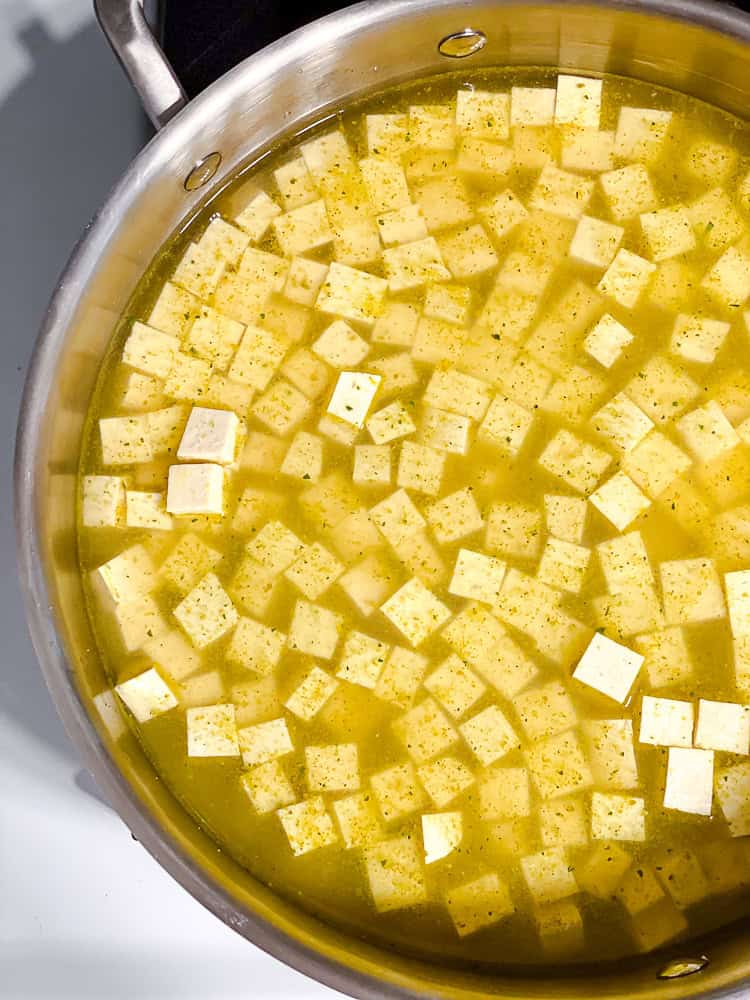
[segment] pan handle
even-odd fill
[[[147,114],[158,131],[188,103],[188,98],[177,77],[150,29],[143,11],[142,0],[94,0],[94,7],[98,21],[108,41],[140,99]]]

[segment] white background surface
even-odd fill
[[[44,306],[69,250],[106,191],[146,139],[147,132],[134,97],[92,19],[89,0],[0,0],[0,462],[0,637],[0,996],[5,1000],[163,1000],[199,1000],[282,997],[297,1000],[338,996],[267,957],[211,916],[162,871],[101,800],[67,740],[43,684],[26,631],[15,569],[11,479],[13,435],[25,369]]]

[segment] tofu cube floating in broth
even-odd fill
[[[750,149],[747,125],[688,97],[614,77],[516,68],[425,81],[370,98],[285,144],[231,182],[183,230],[137,291],[104,367],[84,433],[78,482],[78,558],[95,641],[108,679],[94,688],[98,715],[114,740],[134,726],[160,776],[232,855],[280,893],[432,956],[484,962],[491,951],[521,965],[623,960],[719,927],[728,909],[750,914],[750,508]]]

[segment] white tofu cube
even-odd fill
[[[225,654],[228,661],[261,675],[270,674],[279,663],[286,641],[286,635],[279,630],[248,618],[240,618]]]
[[[315,665],[304,677],[284,703],[285,707],[298,718],[305,722],[311,722],[332,696],[339,685],[338,681],[323,670]]]
[[[401,819],[424,807],[426,803],[426,797],[417,779],[417,774],[411,761],[403,761],[371,776],[371,786],[377,800],[380,811],[386,823]]]
[[[587,503],[585,499],[563,495],[545,494],[544,503],[546,527],[550,534],[562,540],[577,544],[582,541],[584,532],[587,508]]]
[[[95,577],[106,589],[108,597],[116,604],[132,602],[154,589],[158,581],[153,561],[143,544],[136,544],[121,552],[95,570]]]
[[[455,279],[463,280],[472,278],[495,268],[499,261],[497,254],[483,227],[478,223],[454,231],[439,238],[438,243],[444,262]]]
[[[406,302],[388,301],[373,328],[371,338],[372,342],[407,347],[413,343],[420,315],[420,310],[415,304]]]
[[[288,636],[288,644],[292,648],[322,659],[331,659],[338,644],[339,634],[343,624],[343,616],[308,601],[298,600],[295,605]]]
[[[307,481],[317,482],[322,475],[324,458],[324,442],[316,435],[304,432],[297,432],[294,437],[287,451],[279,471],[284,475]]]
[[[611,898],[632,863],[632,857],[624,848],[617,844],[600,842],[592,846],[592,850],[583,861],[576,866],[576,875],[579,886],[596,898],[603,899]]]
[[[279,760],[271,760],[244,773],[241,778],[242,787],[250,799],[255,810],[259,815],[263,815],[296,802],[297,796]]]
[[[670,344],[670,351],[689,361],[704,364],[713,363],[729,332],[730,323],[697,315],[688,315],[681,313],[676,317]]]
[[[465,487],[426,507],[426,516],[435,537],[440,544],[448,544],[468,536],[480,530],[485,524],[471,488]]]
[[[367,373],[343,371],[339,376],[330,401],[327,408],[328,413],[350,425],[359,428],[363,426],[373,401],[381,382],[381,376]]]
[[[499,559],[472,550],[461,548],[458,553],[452,577],[447,591],[456,596],[463,597],[492,605],[497,602],[506,570],[506,563]]]
[[[494,446],[512,456],[518,455],[528,435],[534,421],[534,413],[503,395],[498,395],[491,402],[477,433],[478,439]]]
[[[750,834],[750,763],[741,763],[718,770],[716,778],[716,793],[722,812],[727,823],[732,837],[744,837]],[[700,750],[695,752],[713,756],[713,751]],[[747,868],[745,862],[742,868]]]
[[[370,484],[389,485],[392,480],[392,459],[390,445],[356,445],[354,451],[354,459],[352,479],[356,484]]]
[[[489,873],[474,880],[448,890],[445,897],[446,906],[459,936],[463,938],[483,928],[492,926],[516,912],[509,889],[496,873]]]
[[[658,355],[653,355],[627,384],[624,391],[645,412],[656,422],[670,421],[678,417],[694,398],[700,394],[700,387],[685,373],[683,365],[677,366],[666,358]]]
[[[713,561],[705,558],[665,561],[660,564],[661,582],[666,622],[670,625],[677,625],[716,620],[725,617],[726,611],[720,580]]]
[[[432,698],[427,698],[393,721],[393,731],[406,748],[410,756],[419,764],[423,764],[451,747],[458,740],[458,734],[449,719]]]
[[[558,734],[573,727],[578,720],[577,713],[568,692],[562,683],[555,680],[538,687],[525,690],[515,696],[513,704],[527,738],[531,741]]]
[[[374,803],[372,795],[368,792],[356,793],[337,800],[333,802],[333,808],[346,848],[359,847],[369,847],[384,839],[385,834]]]
[[[170,282],[166,282],[161,290],[154,306],[147,320],[147,324],[151,327],[174,336],[181,340],[187,334],[190,327],[200,310],[201,304],[198,298],[187,291]]]
[[[366,870],[370,889],[376,909],[381,913],[416,906],[428,899],[421,857],[417,845],[410,834],[371,846],[364,854]]]
[[[679,627],[671,627],[637,637],[635,643],[638,649],[645,657],[643,668],[650,688],[661,688],[686,681],[692,675],[692,664],[683,629]]]
[[[595,128],[581,128],[573,127],[561,130],[561,141],[560,164],[563,169],[588,173],[598,173],[611,170],[614,165],[614,132]]]
[[[426,658],[410,650],[396,646],[392,651],[374,689],[375,696],[402,708],[408,708],[412,703],[426,671],[428,663]]]
[[[649,431],[644,439],[630,451],[625,453],[623,464],[624,471],[632,478],[643,491],[653,499],[659,499],[677,478],[689,469],[692,463],[688,455],[657,430]]]
[[[202,649],[228,632],[236,625],[239,618],[238,612],[215,574],[209,572],[203,578],[175,608],[173,614],[196,648]]]
[[[452,654],[424,679],[424,686],[443,706],[454,718],[459,719],[481,698],[486,689],[485,684],[467,666],[458,656]]]
[[[459,726],[459,731],[470,748],[477,758],[484,766],[488,766],[501,758],[511,751],[520,747],[521,743],[513,728],[499,707],[492,704]]]
[[[712,750],[673,747],[669,749],[665,790],[663,803],[665,808],[705,816],[711,816],[714,780],[714,754]]]
[[[83,527],[116,527],[120,525],[126,502],[125,482],[121,477],[100,475],[88,475],[83,477],[82,516]]]
[[[645,544],[639,531],[632,531],[623,536],[600,543],[597,547],[597,553],[609,592],[614,594],[623,591],[634,589],[647,589],[654,586],[655,581]]]
[[[382,671],[390,651],[388,646],[379,640],[360,632],[352,631],[347,635],[341,654],[337,676],[342,679],[369,689],[374,688]]]
[[[450,805],[475,782],[475,777],[472,771],[464,763],[453,756],[448,755],[424,764],[417,768],[418,779],[436,807],[442,809]]]
[[[631,719],[597,719],[584,721],[583,728],[588,742],[590,753],[591,767],[595,782],[603,787],[624,790],[634,789],[639,785],[638,771],[633,742],[633,728]]]
[[[592,794],[591,811],[591,835],[594,840],[643,842],[646,838],[646,814],[644,798],[595,792]]]
[[[239,420],[233,412],[193,406],[177,451],[177,458],[181,461],[190,461],[212,463],[224,465],[230,464],[234,461]]]
[[[699,699],[694,743],[696,747],[745,755],[750,752],[750,713],[747,706],[740,704]]]
[[[579,890],[572,867],[568,862],[564,848],[551,848],[538,853],[521,858],[521,870],[529,892],[537,903],[550,903],[576,894]]]
[[[180,347],[179,338],[140,322],[135,322],[123,347],[122,356],[122,363],[141,373],[163,379],[169,375]]]
[[[352,368],[360,364],[368,354],[370,349],[369,344],[362,338],[343,320],[336,320],[324,331],[312,345],[310,350],[330,366],[340,369],[347,369]]]
[[[305,553],[306,548],[304,543],[280,521],[269,521],[254,536],[247,546],[247,553],[274,574],[283,572]]]
[[[151,418],[151,414],[139,414],[134,416],[104,418],[99,420],[102,460],[104,465],[135,465],[152,461],[156,450],[153,442]]]
[[[618,250],[624,234],[624,229],[618,225],[600,220],[583,214],[579,220],[568,253],[571,258],[579,263],[595,268],[604,269],[609,266]]]
[[[643,656],[597,632],[592,638],[583,656],[573,672],[573,678],[581,683],[622,704],[626,702],[643,663]]]
[[[114,690],[140,725],[170,710],[178,705],[178,700],[171,688],[163,679],[156,668],[153,667],[133,677],[116,685]]]
[[[600,175],[599,182],[604,196],[613,218],[617,222],[622,222],[658,208],[659,200],[654,189],[647,168],[640,163],[636,163]]]
[[[602,90],[602,80],[579,76],[560,74],[557,80],[557,85],[554,120],[556,125],[573,125],[583,128],[598,128],[601,108]]]
[[[719,405],[712,399],[703,406],[697,408],[684,415],[675,423],[686,445],[700,462],[710,462],[741,444],[741,438],[727,418]]]
[[[368,195],[371,204],[376,213],[383,213],[408,206],[411,202],[407,181],[402,167],[397,163],[384,158],[370,157],[359,160],[359,167]]]
[[[489,230],[497,240],[501,240],[520,225],[529,216],[528,212],[523,204],[509,188],[489,198],[479,206],[478,213]]]
[[[167,513],[177,515],[224,515],[224,489],[225,475],[223,466],[211,463],[187,465],[173,465],[169,467],[166,506]]]
[[[432,282],[450,280],[451,273],[446,266],[439,246],[433,235],[386,249],[383,253],[383,260],[388,281],[388,286],[391,292],[398,292],[419,287]]]
[[[687,171],[695,178],[705,183],[722,183],[728,180],[734,171],[738,160],[738,152],[730,146],[707,138],[702,138],[693,142],[687,151],[686,164]]]
[[[510,113],[510,126],[533,126],[552,125],[554,118],[556,97],[557,91],[553,88],[512,86],[511,90]]]
[[[558,431],[547,444],[539,457],[538,462],[541,467],[579,493],[589,493],[593,491],[604,473],[612,462],[612,456],[569,431],[563,429]]]
[[[581,952],[584,942],[584,934],[583,919],[578,906],[567,898],[554,903],[537,908],[534,914],[534,918],[542,947],[545,953],[551,957],[561,958]]]
[[[416,426],[408,409],[402,402],[396,401],[374,413],[367,419],[366,424],[367,429],[376,445],[384,445],[400,438],[408,436],[416,431]]]
[[[488,513],[485,543],[488,550],[494,553],[520,558],[534,558],[541,548],[542,530],[542,515],[539,509],[519,502],[493,503]]]
[[[388,248],[404,244],[414,244],[427,238],[429,234],[425,220],[420,206],[412,204],[402,208],[379,215],[376,220],[379,236],[384,246]]]
[[[573,593],[579,593],[586,575],[591,553],[590,549],[564,540],[552,537],[548,541],[543,551],[537,574],[538,578],[551,586]]]
[[[644,696],[642,700],[639,742],[657,746],[676,747],[691,747],[693,743],[694,712],[692,703],[678,700],[649,696]]]
[[[646,289],[655,270],[655,265],[628,250],[620,249],[597,285],[597,290],[602,294],[612,299],[624,308],[631,309],[635,307]]]
[[[287,277],[283,289],[284,297],[299,305],[310,307],[314,305],[328,272],[328,265],[323,263],[297,256],[292,259]]]
[[[405,489],[400,489],[373,507],[369,512],[372,520],[387,541],[397,550],[402,543],[427,526],[427,522],[414,504]]]
[[[216,704],[200,707],[187,708],[186,712],[187,738],[187,757],[238,757],[240,752],[234,705]]]
[[[605,437],[621,450],[627,453],[636,447],[654,427],[650,418],[623,393],[619,393],[610,399],[608,403],[594,414],[590,421],[594,430]]]
[[[528,771],[522,767],[502,767],[489,770],[479,782],[479,813],[482,820],[490,820],[531,816],[531,792]]]
[[[567,219],[576,220],[584,214],[593,192],[594,181],[563,170],[548,162],[543,168],[536,185],[532,192],[529,204],[533,208]]]
[[[329,792],[356,791],[360,786],[358,749],[355,743],[305,747],[305,761],[307,785],[311,792]]]
[[[421,442],[429,447],[437,450],[455,454],[466,455],[470,446],[470,437],[472,425],[471,421],[468,417],[426,406],[422,408],[421,430]]]
[[[619,471],[606,481],[594,492],[589,497],[590,503],[622,533],[638,516],[650,506],[651,502],[650,498],[646,496],[626,473]]]
[[[423,844],[426,864],[432,864],[448,856],[461,844],[463,837],[463,816],[461,812],[446,812],[442,813],[424,814],[421,819]]]
[[[404,441],[401,446],[397,474],[397,483],[400,488],[410,489],[435,497],[440,491],[446,458],[444,453],[424,445],[411,441]]]
[[[640,219],[641,228],[652,259],[658,262],[688,253],[696,247],[696,241],[689,213],[684,205],[679,204],[652,212],[641,214]]]
[[[589,788],[593,781],[591,771],[585,754],[575,731],[571,730],[531,744],[526,753],[528,768],[541,797],[545,799],[556,799]]]
[[[338,838],[333,822],[327,811],[322,796],[314,797],[278,810],[277,814],[289,841],[290,847],[296,857],[336,843]]]
[[[365,272],[334,262],[330,267],[327,276],[316,301],[316,308],[321,311],[369,325],[373,324],[381,312],[388,284],[385,280]]]
[[[456,95],[456,126],[459,132],[476,136],[493,141],[504,141],[510,137],[510,94],[501,92],[493,92],[477,89],[465,90],[459,89]]]
[[[738,247],[733,246],[728,248],[706,273],[701,283],[701,287],[720,304],[731,309],[739,309],[750,296],[750,255]]]
[[[490,403],[492,392],[491,386],[483,380],[452,369],[436,369],[432,374],[424,394],[424,402],[430,406],[462,415],[477,421],[482,420]]]
[[[294,751],[294,745],[285,720],[282,717],[242,728],[238,733],[239,745],[244,764],[248,766],[255,766],[285,756]]]
[[[647,163],[656,160],[662,151],[672,118],[672,112],[664,110],[622,106],[619,111],[615,142],[615,150],[618,157],[622,159]]]
[[[596,323],[587,335],[583,343],[584,350],[604,367],[608,369],[612,367],[622,354],[623,350],[634,340],[633,336],[625,326],[608,313],[605,313]]]
[[[267,232],[273,219],[281,213],[281,208],[266,192],[260,191],[251,198],[243,209],[235,218],[235,224],[247,233],[251,242],[259,242]]]

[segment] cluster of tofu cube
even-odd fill
[[[685,145],[685,124],[672,110],[612,105],[601,79],[562,75],[552,85],[460,89],[453,100],[362,118],[362,157],[338,127],[307,139],[259,185],[234,198],[232,216],[214,215],[185,252],[144,319],[130,325],[98,426],[98,455],[82,481],[81,521],[109,552],[90,572],[95,600],[118,634],[116,696],[139,725],[182,711],[185,739],[173,752],[235,766],[251,814],[275,826],[292,855],[355,851],[374,906],[381,913],[414,906],[444,905],[462,938],[529,912],[546,955],[571,956],[583,948],[585,899],[608,900],[628,917],[637,949],[650,950],[687,931],[691,905],[748,884],[743,838],[750,833],[750,552],[750,372],[720,363],[730,343],[748,338],[750,179],[738,179],[739,156],[730,144],[700,133]],[[651,846],[656,828],[677,813],[708,830],[699,845]],[[700,679],[695,646],[703,634],[735,671]],[[662,180],[675,169],[682,176],[679,201]],[[102,691],[97,705],[112,725],[113,695]]]

